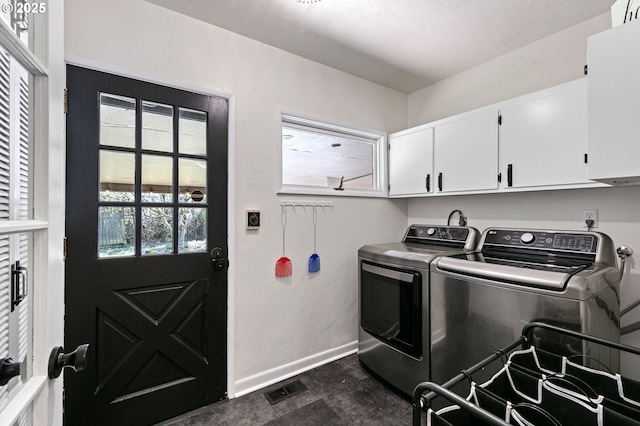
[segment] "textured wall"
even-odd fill
[[[318,221],[318,249],[322,262],[322,272],[312,277],[306,273],[306,262],[313,249],[311,214],[299,212],[290,215],[287,237],[287,253],[294,263],[294,275],[289,279],[275,279],[274,263],[281,255],[280,200],[305,198],[298,196],[279,196],[275,193],[276,171],[276,107],[352,126],[390,132],[404,128],[406,123],[406,95],[240,36],[139,0],[67,0],[65,6],[65,55],[75,62],[97,61],[112,68],[122,68],[154,80],[173,81],[179,85],[232,94],[235,107],[230,143],[233,154],[230,179],[231,191],[231,217],[235,222],[228,238],[231,246],[230,293],[230,332],[235,338],[230,348],[232,382],[244,379],[357,340],[357,250],[362,244],[398,239],[406,225],[406,201],[381,199],[335,198],[335,212],[320,213]],[[257,232],[244,230],[245,209],[262,210],[262,228]]]

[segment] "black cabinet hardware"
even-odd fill
[[[20,261],[16,261],[15,264],[11,265],[11,312],[13,312],[18,305],[25,299],[28,293],[28,280],[27,269],[20,265]]]

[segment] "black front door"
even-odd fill
[[[77,67],[67,67],[68,106],[67,135],[65,345],[67,349],[89,342],[88,367],[82,374],[65,373],[65,425],[149,425],[226,397],[227,205],[228,100],[222,98],[197,94]]]

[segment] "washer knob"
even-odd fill
[[[529,232],[526,232],[521,235],[520,241],[524,244],[530,244],[534,242],[535,240],[535,235]]]
[[[436,234],[436,229],[432,227],[431,227],[427,229],[427,234],[428,236],[432,236]]]

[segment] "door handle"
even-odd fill
[[[13,312],[18,305],[25,299],[28,293],[28,272],[26,268],[20,265],[20,261],[16,261],[14,265],[11,265],[11,312]]]
[[[20,374],[21,362],[15,362],[10,358],[4,358],[0,360],[0,386],[4,386],[8,383],[10,379]]]
[[[61,346],[54,347],[50,355],[48,366],[48,377],[51,379],[58,378],[64,368],[72,368],[75,372],[82,371],[86,368],[87,359],[87,353],[89,348],[89,344],[82,344],[76,348],[73,352],[66,354],[64,352],[64,348]]]
[[[229,264],[228,260],[223,257],[223,252],[222,248],[218,247],[214,247],[210,253],[212,261],[212,268],[216,271],[222,271],[228,268]]]

